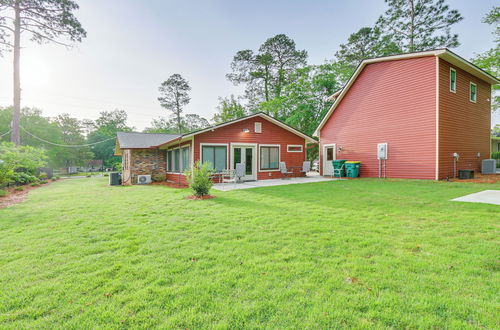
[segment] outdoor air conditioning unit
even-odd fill
[[[137,184],[150,184],[151,182],[151,175],[138,175],[137,178]]]
[[[496,159],[484,159],[482,162],[482,168],[481,170],[482,174],[496,174]]]

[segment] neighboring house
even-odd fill
[[[246,168],[245,180],[262,180],[282,177],[279,168],[279,162],[285,162],[287,167],[296,166],[301,166],[306,158],[306,148],[308,143],[317,143],[314,139],[264,113],[257,113],[252,115],[184,135],[136,133],[130,133],[118,132],[115,155],[121,155],[123,167],[122,180],[124,184],[136,184],[138,175],[145,174],[165,176],[168,181],[187,183],[183,172],[193,165],[195,161],[209,162],[218,171],[225,169],[234,169],[236,163],[244,163]]]
[[[454,176],[457,169],[471,169],[479,171],[481,160],[490,157],[491,97],[491,86],[500,81],[447,49],[441,49],[365,60],[359,66],[344,88],[332,96],[334,103],[314,134],[320,137],[320,165],[323,176],[332,172],[331,159],[357,160],[362,162],[360,176],[365,177],[376,177],[383,176],[396,178],[441,179]],[[387,160],[378,160],[378,144],[386,144]],[[454,153],[460,154],[457,160]]]

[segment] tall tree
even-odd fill
[[[398,45],[403,51],[408,52],[422,51],[442,47],[455,47],[459,46],[458,35],[451,33],[451,26],[457,23],[463,19],[462,15],[456,10],[450,9],[444,0],[384,0],[390,8],[377,20],[377,27],[381,29],[386,36],[390,36]]]
[[[394,54],[401,53],[401,50],[396,43],[391,40],[391,37],[382,34],[379,28],[364,27],[350,35],[346,43],[340,45],[340,49],[335,55],[338,60],[339,61],[344,63],[352,68],[354,68],[364,59],[390,55]]]
[[[217,113],[213,116],[212,120],[215,124],[219,124],[228,121],[243,117],[247,114],[245,109],[243,105],[237,100],[233,94],[228,98],[219,98],[219,104],[217,107]]]
[[[144,132],[149,133],[161,133],[174,134],[179,133],[177,118],[174,114],[169,117],[171,118],[161,117],[152,120],[151,127],[144,128]],[[208,120],[196,114],[186,114],[185,116],[181,116],[181,133],[186,133],[197,130],[205,128],[209,126]]]
[[[494,47],[481,54],[478,54],[472,59],[473,63],[485,70],[497,78],[500,74],[500,7],[495,7],[483,18],[483,22],[494,26],[493,36],[494,34]],[[500,89],[500,85],[493,85],[493,92],[492,111],[497,111],[500,107],[500,97],[499,93]]]
[[[116,133],[121,131],[124,132],[132,131],[134,129],[126,124],[127,118],[127,113],[122,110],[115,110],[113,111],[105,111],[100,113],[100,117],[92,123],[92,130],[87,137],[88,143],[93,143],[102,141],[109,139],[108,141],[94,145],[91,148],[95,158],[102,160],[106,166],[113,166],[115,162],[120,162],[120,158],[114,155],[115,142],[112,138],[116,137]]]
[[[84,135],[84,127],[82,121],[72,117],[67,114],[61,114],[56,117],[55,121],[60,131],[62,144],[69,145],[82,145],[86,144],[86,139]],[[82,147],[59,147],[60,151],[58,155],[58,160],[61,165],[65,167],[86,165],[94,156],[89,146]]]
[[[158,99],[162,107],[170,111],[175,115],[177,122],[178,133],[181,134],[182,132],[182,117],[183,107],[189,103],[190,98],[188,93],[191,89],[187,80],[183,78],[180,74],[172,74],[167,80],[163,82],[159,88],[159,91],[161,95]]]
[[[225,76],[236,85],[245,84],[245,94],[250,103],[254,105],[262,101],[268,101],[276,97],[280,97],[283,88],[290,80],[291,73],[296,69],[306,65],[307,53],[305,50],[297,50],[295,42],[290,38],[282,33],[266,40],[260,47],[257,52],[248,49],[239,51],[235,55],[231,64],[231,73]]]
[[[20,144],[20,125],[21,97],[20,68],[21,40],[22,35],[27,35],[31,36],[31,40],[38,43],[54,43],[69,46],[60,40],[63,38],[67,38],[72,41],[80,42],[87,34],[73,13],[79,7],[73,0],[0,0],[0,41],[2,45],[13,51],[13,88],[14,92],[13,101],[13,113],[12,132],[11,139],[16,145]]]

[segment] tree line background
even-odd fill
[[[151,125],[143,130],[149,133],[172,133],[181,134],[258,112],[264,112],[311,136],[332,104],[328,97],[343,87],[361,61],[370,58],[446,47],[451,48],[459,46],[459,35],[452,33],[452,26],[464,18],[458,11],[450,8],[444,0],[384,0],[389,7],[372,26],[364,27],[351,34],[331,59],[321,64],[309,64],[307,50],[298,48],[295,41],[285,34],[279,34],[266,39],[258,49],[246,49],[236,52],[230,65],[230,71],[226,76],[233,84],[244,87],[244,94],[220,97],[215,116],[209,120],[196,114],[185,114],[184,109],[190,100],[189,93],[191,89],[189,82],[176,72],[159,86],[159,104],[167,110],[166,115],[152,120]],[[96,120],[79,120],[64,113],[54,118],[44,117],[40,109],[22,108],[21,113],[21,144],[45,148],[50,167],[84,166],[90,159],[102,159],[107,168],[120,161],[119,157],[113,156],[115,143],[113,139],[95,145],[76,148],[58,146],[53,144],[70,145],[90,144],[115,137],[117,131],[133,131],[134,127],[127,125],[127,113],[123,110],[103,111]],[[499,76],[500,46],[500,7],[494,7],[484,18],[483,22],[492,25],[494,38],[491,49],[471,59],[474,63],[495,76]],[[9,130],[12,119],[12,107],[0,108],[0,134]],[[491,110],[498,110],[499,100],[497,85]],[[0,141],[8,141],[10,137],[4,136]],[[500,131],[500,126],[494,129]]]

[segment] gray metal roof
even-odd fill
[[[136,148],[148,148],[157,146],[165,143],[175,139],[181,136],[177,134],[151,133],[122,132],[118,132],[117,136],[119,148],[123,149]]]

